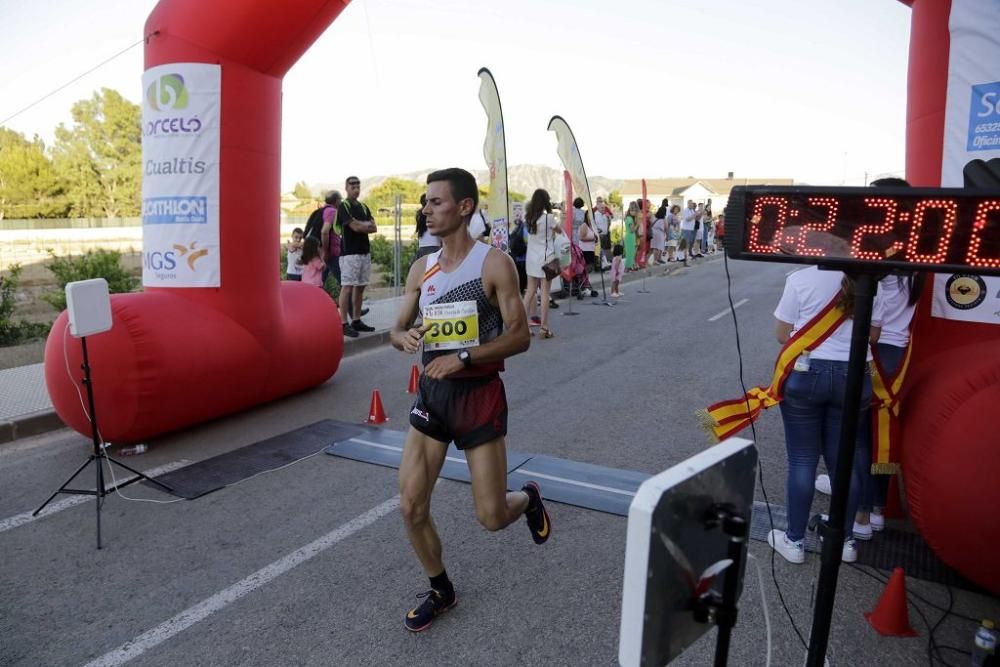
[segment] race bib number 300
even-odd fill
[[[454,303],[432,304],[424,307],[423,318],[424,325],[429,327],[424,336],[424,349],[431,351],[459,349],[479,346],[479,326],[477,305],[475,301],[463,301]]]

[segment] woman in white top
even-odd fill
[[[781,413],[784,426],[788,467],[786,481],[787,531],[771,530],[767,542],[780,554],[792,563],[804,563],[804,538],[813,499],[816,470],[821,454],[831,472],[836,470],[851,338],[854,295],[853,282],[841,272],[809,267],[789,275],[780,301],[775,312],[777,338],[781,345],[836,299],[848,316],[831,335],[809,353],[802,355],[782,387]],[[859,504],[861,486],[856,464],[853,468],[847,512],[845,516],[847,538],[843,546],[842,559],[846,562],[855,562],[858,550],[850,530]],[[882,300],[876,296],[870,333],[872,344],[878,340],[883,317]],[[870,378],[866,373],[861,403],[862,410],[868,410],[872,392]],[[857,437],[859,441],[871,438],[870,429],[863,429],[864,419],[859,419]]]
[[[416,214],[416,234],[418,238],[418,249],[414,259],[422,257],[438,250],[441,246],[441,242],[439,238],[431,234],[427,228],[426,217],[423,213],[423,210],[426,205],[426,194],[422,194],[420,198],[420,208]]]
[[[666,219],[667,209],[665,205],[663,205],[655,212],[652,230],[652,239],[651,244],[654,255],[654,262],[657,264],[665,264],[662,257],[665,249],[666,237]]]
[[[552,214],[551,198],[548,192],[539,188],[533,194],[526,207],[525,225],[527,234],[527,252],[525,266],[527,277],[527,285],[524,296],[524,304],[530,323],[538,322],[540,326],[540,337],[549,339],[553,336],[548,322],[551,279],[545,276],[542,266],[556,257],[555,236],[562,231]],[[541,286],[541,318],[535,318],[536,294]]]

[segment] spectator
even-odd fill
[[[303,242],[301,261],[302,274],[301,279],[302,282],[322,288],[325,265],[320,255],[320,243],[314,236],[310,236]]]
[[[680,237],[680,220],[677,214],[681,211],[678,205],[672,206],[667,214],[666,221],[667,239],[665,244],[668,256],[667,262],[677,261],[677,248]],[[664,199],[664,206],[669,200]]]
[[[694,200],[689,200],[686,209],[682,212],[680,227],[681,238],[684,246],[685,251],[684,264],[687,265],[688,256],[694,257],[694,247],[698,214]]]
[[[416,213],[416,234],[418,238],[418,249],[415,258],[420,258],[435,251],[441,247],[441,243],[440,239],[429,231],[427,225],[427,218],[423,211],[427,201],[426,192],[420,196],[420,208]]]
[[[339,207],[342,201],[342,196],[337,190],[330,190],[325,197],[325,205],[322,216],[322,225],[320,234],[321,250],[321,258],[327,263],[323,275],[324,285],[328,276],[331,272],[339,284],[341,280],[341,274],[339,264],[339,259],[342,249],[342,239],[335,229]]]
[[[528,237],[526,263],[527,285],[524,297],[524,305],[529,318],[537,321],[540,327],[539,336],[546,339],[554,336],[549,327],[550,294],[552,277],[546,275],[543,266],[556,258],[555,236],[563,231],[552,214],[552,206],[549,193],[541,188],[533,193],[526,210],[526,228]],[[540,318],[533,317],[536,305],[535,296],[541,286]]]
[[[638,236],[640,210],[637,202],[632,201],[629,205],[624,220],[624,255],[625,271],[632,271],[636,270],[636,254],[638,246]]]
[[[303,249],[303,230],[300,228],[293,229],[291,239],[286,245],[286,280],[295,281],[301,281],[303,268],[301,261]]]
[[[475,240],[489,244],[489,225],[485,214],[481,207],[472,214],[468,226],[470,235]]]
[[[592,217],[595,229],[598,234],[602,257],[601,268],[608,265],[604,262],[611,262],[611,252],[612,248],[610,234],[610,227],[613,216],[613,212],[610,207],[606,204],[604,198],[599,196],[596,200],[596,205],[594,209]]]
[[[788,465],[786,478],[787,530],[771,530],[767,542],[790,563],[804,563],[804,537],[812,505],[816,468],[821,455],[829,471],[836,471],[852,328],[854,282],[841,272],[821,270],[813,266],[792,273],[787,277],[783,294],[775,311],[777,340],[783,346],[800,331],[811,329],[819,314],[834,303],[848,316],[808,352],[802,354],[780,389],[780,410],[784,426]],[[846,537],[842,549],[842,561],[853,562],[857,559],[857,547],[851,531],[860,499],[861,483],[856,466],[853,461],[846,518]],[[884,310],[882,299],[876,296],[869,335],[872,345],[878,341]],[[861,408],[867,413],[872,394],[871,377],[865,373]],[[863,415],[859,418],[856,436],[859,441],[871,438],[870,428],[862,427],[867,418]]]
[[[361,307],[365,289],[370,279],[371,261],[369,236],[377,231],[377,227],[369,208],[357,200],[360,193],[360,179],[352,175],[345,180],[347,199],[340,204],[337,214],[339,225],[343,232],[342,252],[340,258],[341,284],[340,305],[344,336],[357,337],[360,332],[371,332],[375,329],[361,321]]]
[[[716,217],[715,228],[715,240],[717,249],[724,250],[724,237],[725,231],[724,218],[724,214],[720,214]]]
[[[578,230],[579,242],[581,250],[583,254],[586,266],[588,271],[600,271],[600,265],[595,262],[597,245],[599,234],[595,229],[590,214],[582,210],[584,203],[583,198],[576,198],[573,205],[584,214],[581,224]]]
[[[654,257],[653,261],[657,264],[666,264],[663,260],[663,254],[665,249],[666,237],[666,229],[665,229],[667,210],[665,205],[662,205],[655,213],[652,228],[652,235],[651,244]]]
[[[613,251],[613,257],[609,274],[611,282],[611,297],[621,297],[622,293],[620,287],[620,283],[624,273],[624,263],[623,259],[624,249],[622,244],[615,244]]]
[[[598,293],[591,288],[587,271],[592,264],[596,239],[590,221],[590,215],[588,210],[584,209],[584,202],[582,198],[578,197],[574,199],[571,214],[572,233],[571,240],[583,256],[583,267],[573,279],[570,289],[570,295],[576,294],[577,298],[581,299],[588,294],[595,298]],[[589,257],[584,249],[581,233],[585,233],[588,239]],[[581,231],[586,227],[586,232]],[[571,251],[571,256],[576,252]]]

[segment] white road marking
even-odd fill
[[[709,322],[713,322],[731,313],[731,309],[727,308],[727,309],[707,319]],[[733,304],[733,309],[737,308],[743,305],[749,301],[748,297],[738,301]]]
[[[365,440],[360,438],[351,438],[350,441],[382,449],[393,451],[402,452],[403,448]],[[468,463],[463,459],[449,456],[445,456],[445,460],[464,464]]]
[[[529,470],[522,467],[516,469],[510,473],[512,475],[517,474],[540,478],[572,485],[633,497],[636,494],[633,492],[595,484],[549,475]]]
[[[84,667],[113,667],[128,662],[252,592],[299,565],[309,560],[397,509],[401,498],[397,495],[374,507],[337,528],[331,532],[264,567],[236,583],[180,613],[89,663]]]
[[[0,533],[49,516],[55,513],[83,503],[93,501],[96,496],[80,495],[73,495],[63,499],[52,502],[37,516],[32,516],[33,510],[0,520]],[[191,462],[185,459],[160,466],[142,472],[147,476],[154,477],[187,466]],[[128,476],[119,480],[120,485],[136,477],[130,473]],[[114,485],[106,484],[105,488],[108,493],[113,493]],[[81,478],[85,476],[86,472],[81,474]]]

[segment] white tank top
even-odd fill
[[[460,265],[451,272],[442,271],[438,262],[441,250],[427,255],[419,302],[420,311],[425,323],[431,323],[431,328],[425,335],[422,359],[424,366],[437,356],[454,353],[462,349],[468,349],[493,340],[501,334],[502,318],[499,308],[490,303],[482,284],[483,267],[490,248],[486,243],[476,242]],[[491,374],[503,369],[502,361],[481,365],[477,364],[451,377],[473,377]]]

